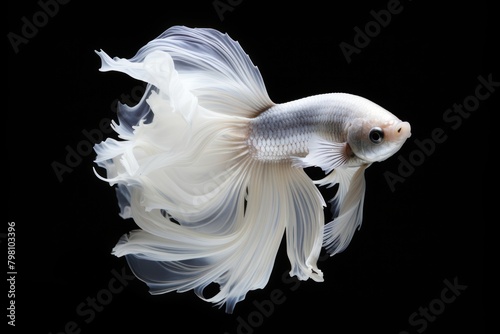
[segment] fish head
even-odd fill
[[[352,121],[349,126],[347,143],[352,151],[352,154],[368,163],[379,162],[385,160],[397,152],[411,135],[411,127],[408,122],[402,121],[387,111],[383,110],[378,110],[372,115],[367,117],[357,118]]]

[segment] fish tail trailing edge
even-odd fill
[[[174,27],[140,50],[131,60],[108,57],[104,52],[98,53],[103,62],[103,71],[118,70],[147,83],[146,94],[136,107],[120,107],[119,124],[113,125],[121,140],[110,138],[95,146],[97,164],[106,170],[106,177],[100,177],[113,185],[117,185],[117,194],[122,218],[133,218],[140,229],[123,236],[112,251],[117,256],[125,256],[135,275],[148,284],[153,294],[193,290],[200,298],[221,306],[225,304],[227,312],[232,312],[236,304],[251,290],[263,288],[268,282],[279,246],[286,231],[287,253],[291,263],[291,275],[303,280],[310,278],[322,282],[322,274],[316,264],[320,252],[324,227],[323,208],[325,204],[320,193],[302,169],[292,167],[289,162],[264,162],[254,159],[247,143],[250,119],[273,105],[268,96],[259,72],[236,42],[214,30]],[[220,290],[215,296],[204,296],[204,289],[213,282],[220,284]]]
[[[288,255],[292,265],[290,275],[303,280],[310,278],[322,282],[322,274],[316,265],[320,250],[323,231],[322,198],[303,172],[285,165],[248,161],[244,169],[239,170],[241,181],[233,183],[220,191],[237,197],[232,206],[226,209],[236,211],[233,216],[232,229],[223,234],[215,234],[173,223],[163,216],[159,210],[146,211],[140,204],[141,196],[140,192],[132,191],[132,202],[130,206],[133,217],[142,230],[133,231],[122,238],[112,252],[118,256],[125,256],[135,275],[149,285],[152,294],[175,291],[182,292],[193,289],[197,296],[204,300],[220,306],[226,304],[226,312],[231,313],[238,302],[244,299],[248,291],[265,287],[269,279],[280,244],[286,231]],[[218,283],[221,289],[215,296],[209,297],[204,296],[203,290],[213,282]]]

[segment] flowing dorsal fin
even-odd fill
[[[184,89],[192,93],[197,99],[200,106],[214,112],[235,116],[248,117],[254,117],[264,110],[274,105],[267,93],[263,79],[259,71],[238,43],[225,34],[213,29],[201,28],[192,29],[184,26],[175,26],[170,28],[140,49],[135,56],[128,60],[116,58],[112,59],[102,51],[98,53],[102,60],[101,71],[120,70],[127,69],[127,74],[144,81],[149,81],[139,68],[130,67],[130,63],[143,63],[147,57],[159,52],[167,54],[173,61],[173,66],[169,66],[168,60],[158,61],[159,55],[153,66],[164,66],[169,73],[173,67],[180,78]]]

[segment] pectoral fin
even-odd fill
[[[297,157],[293,159],[293,166],[304,168],[314,166],[320,167],[325,173],[329,173],[333,170],[346,164],[350,157],[349,155],[350,151],[349,145],[346,143],[338,143],[327,140],[317,135],[313,135],[309,141],[308,149],[309,151],[307,155],[301,158]]]

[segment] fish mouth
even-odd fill
[[[409,123],[405,121],[397,121],[387,127],[384,132],[384,135],[387,140],[396,142],[403,141],[404,141],[410,137],[411,137],[411,127]]]
[[[405,122],[400,122],[398,126],[397,127],[397,133],[398,133],[406,139],[410,138],[411,136],[411,125],[408,123],[410,122],[403,121]]]

